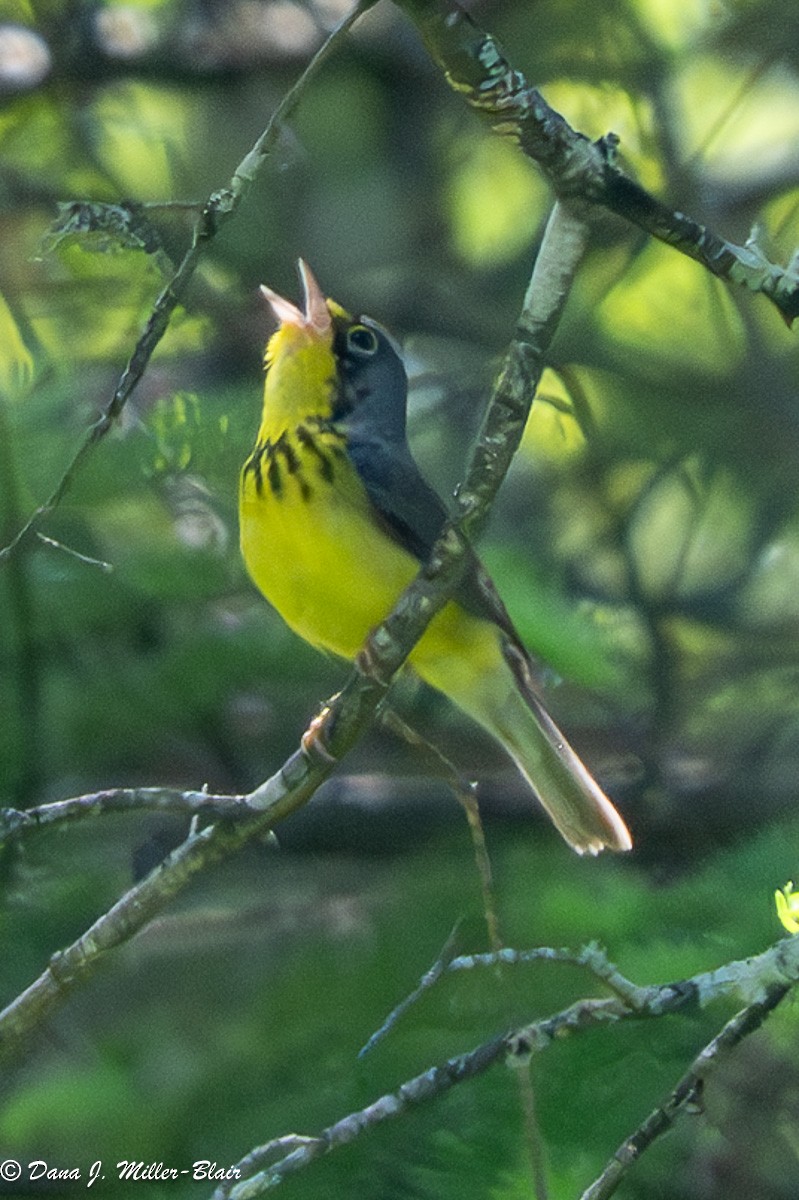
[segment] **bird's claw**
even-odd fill
[[[337,759],[328,749],[324,740],[324,727],[329,710],[326,706],[317,716],[312,719],[309,726],[302,736],[301,741],[301,747],[304,754],[311,759],[317,758],[327,765],[335,764]]]

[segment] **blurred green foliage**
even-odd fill
[[[536,170],[480,127],[427,60],[412,26],[381,0],[316,79],[240,212],[211,246],[137,393],[41,531],[0,567],[0,754],[3,803],[20,807],[117,784],[162,783],[236,791],[252,787],[280,764],[318,703],[341,683],[344,668],[298,643],[247,583],[237,552],[236,477],[258,422],[261,356],[269,324],[255,291],[261,280],[292,297],[300,253],[335,299],[384,323],[407,343],[414,449],[443,493],[455,486],[525,288],[551,200]],[[510,944],[603,942],[636,980],[675,978],[760,949],[778,932],[768,897],[796,872],[796,825],[784,822],[797,794],[799,533],[796,339],[765,301],[730,291],[692,263],[610,218],[600,219],[518,456],[482,549],[526,641],[552,668],[551,704],[628,814],[639,847],[630,862],[578,863],[531,819],[514,777],[462,721],[426,694],[408,697],[415,720],[436,727],[459,765],[483,777],[503,931]],[[41,1038],[23,1069],[3,1081],[2,1152],[88,1166],[95,1158],[232,1162],[251,1146],[292,1129],[311,1133],[437,1060],[594,989],[564,969],[445,982],[358,1068],[356,1050],[430,964],[457,918],[481,909],[464,823],[412,754],[374,733],[341,779],[285,832],[283,853],[254,852],[219,873],[117,957]],[[130,4],[0,0],[0,539],[5,545],[55,485],[116,382],[207,194],[224,185],[335,16],[335,3],[169,0]],[[786,262],[799,240],[799,13],[793,0],[538,0],[475,10],[550,102],[590,137],[617,131],[626,168],[666,201],[741,243],[753,227],[773,259]],[[797,1179],[795,1015],[788,1008],[723,1072],[699,1117],[647,1157],[625,1185],[627,1197],[795,1197]],[[516,1197],[528,1192],[526,1153],[515,1088],[500,1069],[438,1105],[384,1128],[288,1184],[299,1195]],[[671,1085],[725,1015],[716,1012],[574,1038],[533,1064],[554,1200],[574,1196]],[[6,1002],[126,887],[135,853],[160,853],[182,830],[144,816],[43,835],[6,860],[0,929]],[[412,774],[405,786],[384,779],[389,767]],[[209,1189],[185,1183],[167,1194],[205,1195]]]

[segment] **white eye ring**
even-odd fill
[[[373,356],[377,351],[379,343],[376,333],[365,325],[359,324],[349,329],[347,333],[347,348],[358,357],[365,358]]]

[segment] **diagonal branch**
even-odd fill
[[[403,1115],[408,1109],[442,1096],[453,1087],[474,1078],[505,1057],[507,1050],[505,1037],[498,1037],[471,1051],[433,1067],[403,1084],[394,1092],[383,1095],[365,1108],[347,1115],[314,1137],[291,1135],[275,1139],[253,1150],[234,1167],[239,1176],[248,1176],[240,1182],[222,1186],[214,1194],[213,1200],[254,1200],[282,1182],[290,1175],[306,1167],[319,1158],[355,1140],[365,1132],[383,1122]],[[288,1148],[289,1152],[270,1165],[266,1165],[274,1153]]]
[[[701,1050],[662,1105],[654,1109],[639,1127],[617,1150],[599,1177],[583,1193],[580,1200],[606,1200],[615,1193],[623,1178],[640,1157],[656,1140],[670,1129],[678,1117],[701,1105],[704,1086],[714,1070],[746,1037],[758,1030],[766,1019],[791,990],[791,984],[772,984],[764,998],[752,1003],[736,1014],[708,1044]]]
[[[283,123],[294,110],[310,82],[352,25],[375,0],[358,0],[356,6],[331,32],[293,86],[284,96],[256,141],[235,170],[227,186],[211,195],[203,206],[195,223],[191,243],[177,269],[157,298],[143,330],[106,406],[87,431],[83,441],[48,498],[32,514],[7,545],[0,549],[0,562],[35,531],[41,523],[60,503],[95,446],[111,429],[140,381],[155,350],[167,329],[175,309],[184,297],[201,257],[224,224],[235,214],[261,167],[277,142]]]
[[[507,59],[497,41],[453,0],[396,0],[418,27],[434,60],[440,65],[449,83],[498,134],[511,137],[546,175],[557,196],[602,207],[702,264],[713,275],[768,297],[789,325],[799,314],[799,254],[785,268],[770,262],[753,238],[742,247],[728,241],[684,213],[669,208],[622,171],[615,159],[619,139],[612,133],[594,143],[571,127]]]

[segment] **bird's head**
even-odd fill
[[[304,293],[303,310],[265,286],[260,289],[280,325],[268,341],[265,356],[266,375],[262,434],[273,437],[312,416],[332,421],[348,430],[377,430],[383,438],[404,437],[407,378],[398,349],[386,331],[368,317],[354,318],[334,301],[326,298],[307,264],[300,259],[299,271]]]

